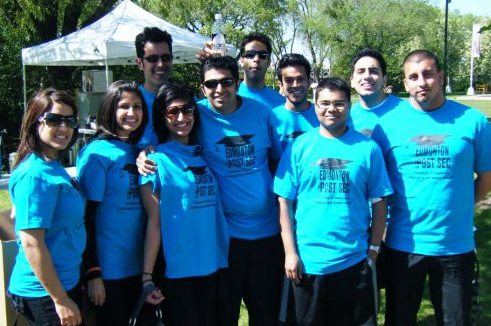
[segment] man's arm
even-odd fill
[[[488,172],[483,172],[477,173],[477,177],[474,182],[475,182],[475,189],[474,193],[475,199],[475,203],[477,203],[484,199],[491,189],[491,171],[486,171]]]
[[[287,199],[282,197],[278,197],[279,207],[279,215],[281,230],[281,235],[285,252],[285,270],[287,278],[298,284],[302,276],[302,264],[298,255],[292,228],[293,208],[293,201]]]
[[[370,232],[370,236],[369,245],[380,246],[385,230],[386,226],[387,216],[387,200],[385,196],[384,198],[376,203],[372,204],[372,222]],[[368,257],[375,262],[377,258],[378,252],[369,249],[368,253]]]

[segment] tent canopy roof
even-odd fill
[[[94,23],[68,35],[40,45],[22,49],[22,65],[63,66],[105,66],[107,58],[107,65],[130,65],[135,64],[136,52],[134,42],[136,35],[146,27],[157,27],[170,33],[173,39],[173,47],[174,63],[186,63],[197,62],[194,56],[197,51],[203,47],[208,38],[171,24],[144,10],[129,0],[124,0],[116,8]],[[228,46],[228,53],[235,53],[235,48]]]

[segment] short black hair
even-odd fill
[[[207,60],[202,64],[201,69],[201,82],[204,82],[204,77],[206,72],[212,69],[222,69],[230,71],[231,75],[236,81],[239,80],[239,72],[238,65],[237,61],[233,58],[229,56],[225,56],[221,57],[214,57]]]
[[[162,31],[162,30],[156,27],[145,27],[143,31],[136,36],[135,41],[135,45],[137,56],[138,58],[142,59],[144,55],[144,47],[146,43],[159,43],[163,42],[167,43],[170,53],[172,53],[172,38],[170,34],[166,31]]]
[[[245,36],[240,46],[240,50],[238,55],[238,59],[244,55],[246,45],[251,42],[256,41],[263,43],[266,47],[269,54],[271,54],[272,50],[272,47],[270,38],[264,34],[258,32],[254,32]]]
[[[131,132],[129,142],[134,144],[138,143],[143,134],[148,121],[148,112],[145,100],[136,82],[124,80],[119,80],[110,85],[106,92],[99,108],[96,119],[97,123],[97,135],[112,137],[118,138],[117,133],[119,126],[116,117],[116,111],[118,107],[118,104],[121,100],[124,92],[134,93],[139,97],[142,103],[143,117],[140,125],[135,131]]]
[[[345,95],[348,102],[351,102],[351,90],[348,84],[343,80],[339,78],[335,77],[331,77],[329,78],[325,78],[320,80],[315,90],[315,99],[317,103],[317,101],[318,93],[323,90],[325,89],[329,89],[331,91],[337,91],[344,92]]]
[[[193,91],[188,87],[186,85],[170,83],[169,82],[161,86],[156,95],[153,105],[153,122],[159,143],[163,143],[167,141],[169,132],[165,124],[165,112],[168,106],[175,100],[183,100],[190,104],[195,108],[194,113],[194,123],[191,131],[189,135],[189,144],[199,144],[197,132],[200,124],[200,118]]]
[[[352,60],[351,65],[351,74],[352,76],[354,72],[354,68],[356,64],[361,58],[366,57],[370,57],[378,61],[379,64],[383,74],[383,76],[386,76],[386,63],[384,58],[380,52],[374,49],[370,48],[364,48],[358,52]]]
[[[303,55],[295,53],[290,53],[292,54],[287,54],[282,57],[278,64],[277,70],[276,71],[278,80],[282,83],[282,71],[284,68],[298,66],[304,67],[306,75],[310,80],[311,66],[309,62]]]
[[[402,68],[404,74],[404,66],[406,62],[413,61],[419,62],[420,61],[427,59],[433,60],[437,69],[438,73],[439,71],[440,73],[441,69],[440,63],[437,56],[432,52],[427,50],[420,49],[411,52],[407,55],[403,61]]]

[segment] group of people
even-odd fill
[[[279,61],[277,73],[281,94],[265,86],[265,75],[271,61],[271,41],[261,33],[246,35],[237,58],[215,55],[208,45],[196,55],[201,62],[201,91],[206,97],[199,101],[187,86],[168,82],[173,62],[171,35],[157,28],[146,28],[136,37],[137,64],[146,78],[141,86],[131,81],[117,81],[109,87],[97,115],[97,137],[79,152],[76,181],[72,180],[58,161],[61,154],[77,139],[77,108],[67,93],[50,88],[39,91],[30,99],[22,125],[18,159],[9,185],[16,211],[16,231],[19,236],[19,251],[8,289],[13,305],[33,325],[83,325],[81,280],[95,309],[98,325],[127,325],[143,289],[150,289],[137,324],[155,325],[155,306],[162,305],[167,323],[176,326],[237,326],[242,300],[247,307],[250,326],[289,325],[314,326],[376,325],[378,308],[376,264],[382,245],[386,258],[380,266],[386,270],[386,326],[415,325],[427,275],[438,325],[469,325],[476,257],[473,230],[474,203],[482,199],[491,188],[491,126],[481,112],[444,98],[443,77],[437,56],[426,50],[415,50],[403,59],[404,84],[411,98],[407,101],[385,93],[386,65],[383,56],[374,49],[362,49],[352,60],[350,84],[338,78],[321,79],[315,88],[313,104],[308,98],[311,81],[311,65],[301,54],[287,54]],[[352,106],[351,87],[357,92],[360,101]],[[244,80],[240,83],[238,63],[244,69]]]

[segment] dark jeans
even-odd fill
[[[50,296],[46,296],[37,298],[21,297],[10,293],[12,307],[19,313],[23,315],[27,321],[32,326],[61,326],[60,319],[56,312],[54,303]],[[74,289],[67,291],[68,296],[75,302],[80,310],[81,312],[82,294],[82,290],[81,286],[76,286]],[[83,321],[81,325],[85,325]]]
[[[287,280],[283,289],[282,312],[282,319],[287,325],[304,326],[342,326],[365,325],[375,326],[377,321],[375,305],[375,288],[373,280],[373,271],[366,258],[353,266],[337,272],[325,275],[303,274],[299,285]]]
[[[237,326],[240,310],[241,300],[243,299],[248,310],[250,326],[275,326],[279,324],[278,320],[282,282],[284,273],[284,253],[280,234],[275,236],[254,240],[247,240],[234,238],[230,238],[229,261],[229,267],[226,271],[226,294],[226,305],[222,312],[226,326]]]
[[[386,326],[411,326],[417,324],[417,314],[421,303],[425,282],[428,275],[431,299],[435,312],[436,321],[438,326],[470,326],[470,317],[473,289],[472,282],[475,270],[475,253],[472,251],[464,254],[444,256],[428,256],[409,253],[387,248],[386,322]]]

